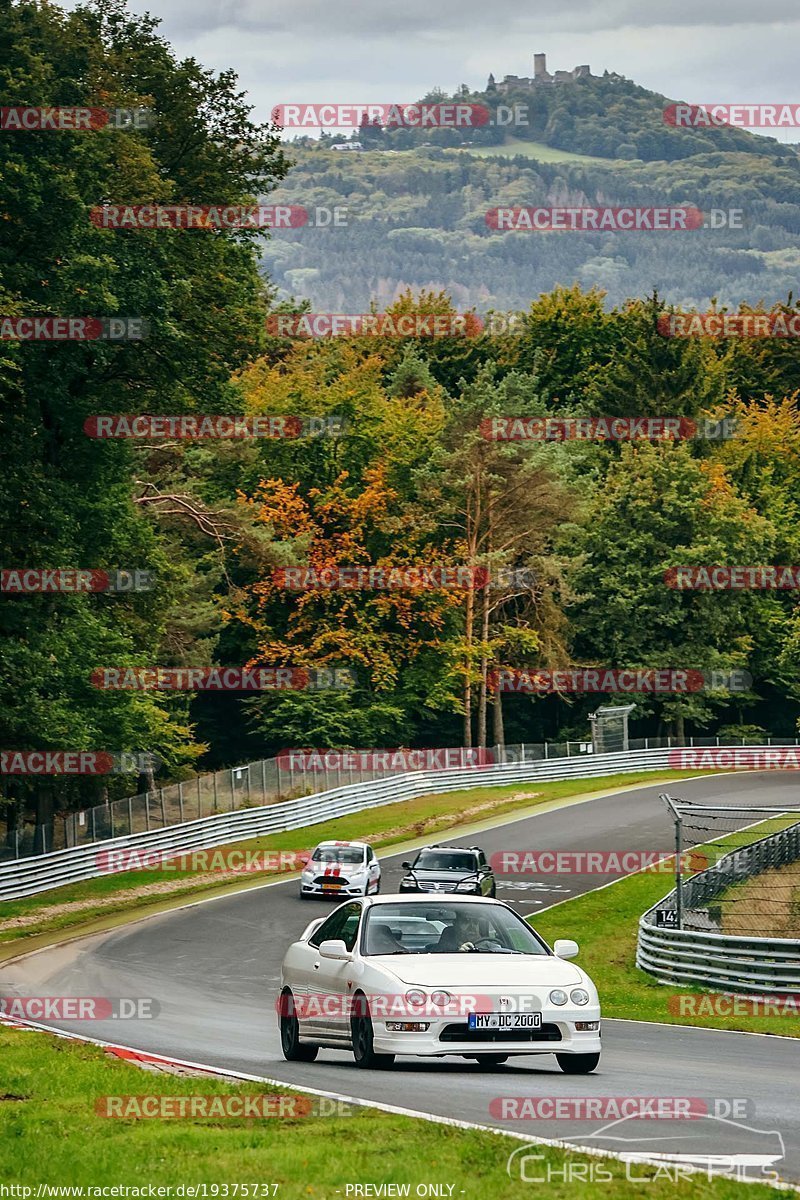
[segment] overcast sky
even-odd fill
[[[533,52],[546,51],[550,71],[588,62],[594,74],[613,69],[646,87],[678,99],[700,102],[800,102],[797,68],[800,0],[774,0],[758,5],[752,0],[429,0],[171,0],[129,0],[133,11],[149,11],[162,18],[162,32],[181,55],[193,55],[211,68],[233,67],[251,96],[257,119],[267,120],[273,104],[285,102],[411,102],[437,85],[449,91],[463,82],[482,89],[490,70],[500,79],[504,74],[533,75]],[[800,133],[792,129],[783,140],[800,141]]]

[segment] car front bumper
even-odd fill
[[[569,1014],[544,1010],[541,1029],[515,1036],[515,1031],[468,1031],[464,1017],[434,1018],[428,1016],[419,1019],[429,1025],[427,1030],[399,1032],[387,1029],[387,1021],[373,1019],[374,1048],[376,1052],[399,1055],[438,1056],[446,1054],[470,1057],[478,1057],[484,1054],[497,1055],[558,1053],[571,1054],[595,1054],[601,1051],[600,1031],[580,1031],[575,1029],[575,1022],[600,1022],[600,1013],[596,1007],[580,1010],[571,1009]],[[411,1016],[402,1020],[412,1021]]]
[[[359,882],[331,888],[313,881],[308,882],[301,880],[300,891],[303,896],[323,897],[333,899],[365,895],[367,886],[365,882]]]

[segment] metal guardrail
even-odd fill
[[[684,985],[698,983],[720,990],[772,995],[785,992],[800,992],[800,939],[772,938],[716,933],[708,930],[676,928],[656,924],[658,913],[675,913],[677,893],[673,890],[643,915],[639,923],[636,964],[662,982]],[[691,910],[699,908],[734,884],[772,867],[794,861],[800,856],[800,824],[796,824],[723,856],[716,864],[682,884],[683,909],[686,919],[691,919]]]
[[[242,809],[168,827],[0,864],[0,901],[20,898],[110,873],[101,856],[117,850],[161,851],[175,854],[225,845],[266,834],[289,831],[378,806],[447,791],[542,780],[554,781],[667,768],[670,751],[667,747],[653,750],[629,751],[623,753],[509,762],[496,766],[414,772],[320,792],[278,804]]]
[[[184,824],[220,813],[278,803],[312,793],[375,780],[397,772],[390,770],[328,765],[310,772],[294,767],[290,755],[247,763],[100,804],[93,807],[58,815],[43,823],[19,822],[7,825],[0,795],[0,864],[8,861]],[[589,741],[571,741],[555,743],[527,743],[488,748],[489,762],[534,761],[575,757],[583,759],[600,749]],[[685,748],[784,747],[798,746],[800,740],[766,737],[759,743],[740,738],[691,736]],[[630,738],[626,750],[679,748],[675,738]],[[450,760],[452,767],[467,765],[464,748],[452,748],[444,753],[462,756],[460,762]],[[602,752],[622,752],[623,743]],[[420,753],[443,754],[439,749]]]

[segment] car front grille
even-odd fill
[[[345,886],[349,886],[349,879],[341,876],[333,876],[317,875],[314,880],[314,884],[331,884]]]
[[[538,1029],[514,1030],[474,1030],[464,1023],[446,1025],[439,1036],[439,1042],[464,1042],[485,1043],[508,1042],[561,1042],[562,1036],[559,1027],[552,1023],[545,1023]]]
[[[444,883],[440,882],[437,884],[427,881],[421,881],[418,886],[421,891],[428,892],[450,892],[455,891],[456,883]]]

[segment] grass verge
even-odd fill
[[[547,783],[520,783],[424,796],[410,801],[382,806],[292,831],[237,842],[206,852],[217,857],[234,850],[249,853],[271,850],[295,850],[312,847],[324,839],[365,839],[378,849],[402,846],[407,842],[482,821],[488,822],[539,805],[610,790],[695,776],[697,771],[658,771]],[[76,929],[121,914],[143,915],[175,907],[186,900],[230,892],[278,878],[278,872],[197,871],[164,867],[107,875],[18,900],[3,902],[0,918],[0,960],[25,951],[35,936]]]
[[[0,1098],[0,1177],[8,1184],[36,1189],[41,1183],[60,1188],[123,1185],[142,1188],[165,1187],[208,1185],[207,1196],[277,1196],[281,1200],[345,1197],[348,1183],[409,1185],[410,1196],[421,1183],[452,1185],[451,1197],[508,1199],[534,1193],[506,1173],[507,1158],[521,1143],[479,1131],[469,1131],[352,1106],[349,1115],[259,1118],[110,1119],[97,1114],[97,1104],[107,1097],[174,1097],[278,1094],[278,1090],[264,1085],[145,1073],[91,1045],[0,1027],[0,1058],[3,1064],[3,1089]],[[539,1177],[552,1173],[552,1183],[538,1185],[535,1194],[553,1200],[586,1196],[594,1187],[591,1172],[601,1171],[604,1200],[633,1200],[646,1181],[649,1200],[738,1200],[743,1186],[735,1180],[695,1178],[677,1185],[641,1163],[633,1167],[638,1183],[627,1179],[625,1165],[611,1159],[590,1159],[550,1147],[536,1147],[543,1159],[535,1164]],[[746,1190],[751,1200],[774,1198],[774,1191],[759,1183]],[[245,1193],[241,1185],[260,1186]]]
[[[669,875],[647,871],[628,876],[609,886],[558,904],[529,918],[539,933],[551,943],[557,938],[572,938],[580,943],[579,963],[592,977],[599,990],[604,1017],[629,1019],[800,1037],[800,1021],[782,1016],[702,1014],[702,1004],[710,992],[659,983],[635,965],[638,923],[643,913],[671,891],[674,882]],[[757,829],[737,832],[697,850],[708,852],[711,861],[716,861],[720,854],[754,841],[791,820],[781,818],[762,823]],[[701,1012],[695,1015],[678,1010],[678,998],[696,997]]]

